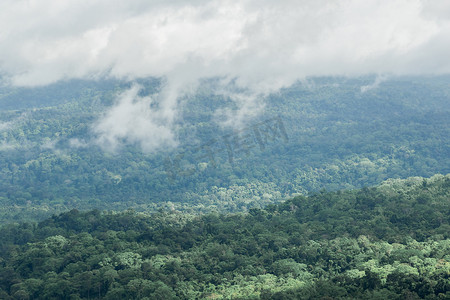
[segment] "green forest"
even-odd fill
[[[297,1],[149,0],[0,0],[0,300],[354,300],[450,300],[450,58],[450,0],[305,0]]]
[[[204,80],[195,92],[180,99],[180,107],[174,130],[177,145],[157,151],[147,151],[137,142],[124,141],[115,149],[107,149],[100,142],[96,127],[100,119],[119,105],[121,94],[139,83],[139,97],[157,97],[165,82],[154,78],[140,79],[133,83],[115,79],[62,81],[43,87],[0,87],[0,299],[398,299],[450,299],[450,76],[394,76],[369,89],[376,76],[355,77],[310,77],[259,100],[260,110],[244,120],[239,128],[226,128],[221,111],[237,112],[239,108],[228,96],[215,94],[215,79]]]
[[[78,80],[64,81],[45,87],[24,88],[0,87],[0,223],[38,220],[75,208],[81,210],[110,208],[118,211],[130,208],[140,212],[156,212],[160,209],[173,209],[191,212],[239,212],[262,207],[300,195],[307,195],[324,189],[333,191],[373,186],[391,178],[425,177],[450,173],[450,100],[449,76],[431,77],[396,77],[382,83],[376,89],[362,92],[361,87],[372,84],[375,76],[357,78],[337,77],[312,78],[284,89],[261,100],[264,109],[256,116],[248,119],[241,129],[237,131],[221,126],[217,111],[234,105],[230,98],[214,95],[214,80],[206,81],[196,93],[182,100],[176,132],[178,147],[152,152],[144,152],[138,144],[128,143],[115,151],[100,148],[93,128],[102,115],[117,104],[117,95],[130,87],[130,83],[117,80],[87,81]],[[157,79],[139,80],[142,96],[158,94],[162,83]],[[283,133],[271,120],[276,120],[285,129]],[[254,133],[255,127],[260,133],[260,143]],[[215,156],[208,155],[208,146]]]
[[[0,255],[0,299],[278,299],[450,299],[450,176],[437,175],[428,179],[416,177],[405,180],[389,180],[375,187],[335,192],[321,192],[308,196],[298,196],[282,203],[270,205],[263,209],[253,208],[248,213],[192,215],[171,210],[148,215],[131,210],[117,213],[95,210],[84,212],[72,210],[37,223],[4,226],[1,230]]]

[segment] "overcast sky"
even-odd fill
[[[278,0],[220,1],[186,0],[181,1],[115,0],[0,0],[0,73],[10,85],[45,85],[62,79],[114,77],[128,79],[150,76],[166,76],[168,84],[165,93],[165,108],[157,114],[166,122],[173,121],[177,95],[195,84],[199,78],[218,76],[228,79],[236,79],[238,84],[257,94],[269,93],[307,76],[326,75],[355,75],[371,73],[388,74],[435,74],[450,73],[450,0]]]
[[[23,85],[47,84],[63,78],[88,78],[102,76],[112,76],[130,78],[149,76],[167,76],[192,78],[218,75],[239,77],[243,84],[257,86],[285,84],[296,78],[309,75],[342,74],[347,75],[378,72],[399,73],[448,73],[450,69],[450,0],[389,0],[384,1],[366,0],[263,1],[221,1],[75,0],[1,0],[0,5],[0,68],[3,75],[10,76],[14,84]]]

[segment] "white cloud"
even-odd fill
[[[141,87],[135,86],[119,95],[116,104],[94,125],[93,130],[98,137],[98,144],[106,150],[116,150],[125,143],[136,144],[140,146],[144,151],[149,152],[156,150],[161,150],[162,147],[172,147],[176,145],[172,129],[173,116],[164,112],[166,108],[162,107],[154,108],[158,102],[150,97],[139,97],[138,93]]]
[[[1,141],[0,144],[0,151],[8,151],[13,150],[19,148],[17,144],[14,144],[3,141]]]
[[[89,143],[83,140],[81,140],[77,138],[71,138],[69,141],[69,146],[73,148],[85,148],[89,146]]]
[[[376,77],[374,82],[368,85],[361,86],[360,91],[361,89],[361,93],[364,93],[370,90],[377,89],[380,84],[388,79],[388,76],[386,75],[380,75]]]
[[[277,90],[307,76],[328,75],[357,75],[370,73],[385,74],[429,74],[450,73],[450,60],[446,59],[450,51],[450,6],[446,0],[393,0],[389,1],[371,0],[347,0],[337,1],[325,0],[281,1],[253,0],[234,1],[220,0],[203,1],[85,0],[3,0],[0,5],[0,74],[4,74],[11,83],[17,85],[42,85],[66,78],[94,78],[108,76],[130,79],[149,76],[166,76],[168,84],[163,93],[168,97],[163,101],[157,126],[168,128],[177,114],[177,95],[196,86],[198,78],[217,76],[234,81],[246,90],[245,95],[235,97],[238,106],[251,107],[241,103],[243,96],[251,99]],[[126,108],[136,107],[127,102]],[[120,131],[113,136],[123,136]],[[131,140],[143,135],[136,134]]]
[[[243,85],[270,90],[303,76],[314,75],[375,73],[381,72],[404,73],[450,72],[450,63],[442,56],[435,57],[434,53],[450,50],[446,37],[449,32],[450,10],[446,1],[395,0],[391,1],[370,0],[366,1],[347,0],[341,1],[186,1],[108,1],[102,0],[82,1],[68,0],[63,2],[54,0],[3,0],[0,9],[0,68],[18,85],[46,84],[63,78],[100,76],[107,75],[128,78],[151,76],[179,76],[180,69],[191,78],[222,75],[238,78]],[[442,66],[436,71],[435,65]]]
[[[248,122],[250,120],[261,112],[262,112],[265,106],[262,99],[253,94],[237,93],[222,93],[234,100],[236,106],[235,108],[229,107],[218,109],[215,113],[215,118],[216,122],[224,127],[235,129],[239,129],[244,127]]]
[[[19,116],[10,121],[6,122],[4,122],[0,121],[0,132],[4,131],[8,131],[14,128],[19,124],[27,120],[29,116],[29,114],[25,112],[26,113],[23,113]]]
[[[13,122],[1,122],[0,120],[0,132],[8,130],[10,127],[11,129],[12,123]]]
[[[48,138],[44,140],[41,146],[41,149],[44,149],[56,151],[56,144],[58,143],[58,139],[56,139],[52,140]]]

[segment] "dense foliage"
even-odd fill
[[[426,177],[450,173],[450,150],[448,131],[450,124],[449,77],[394,77],[371,89],[365,88],[374,82],[374,77],[350,78],[314,78],[282,90],[260,101],[265,107],[256,118],[244,120],[247,127],[280,115],[288,136],[277,135],[261,149],[255,142],[249,151],[235,152],[231,162],[223,138],[234,132],[218,125],[223,120],[219,112],[239,109],[227,97],[214,95],[214,82],[205,82],[195,94],[180,102],[180,116],[176,131],[180,146],[170,151],[144,154],[138,145],[127,145],[113,154],[97,146],[97,137],[92,129],[100,117],[117,102],[116,95],[129,87],[129,83],[118,81],[67,81],[45,87],[23,88],[0,87],[0,223],[36,220],[74,208],[80,209],[109,208],[117,210],[132,208],[138,211],[156,211],[160,208],[173,208],[196,212],[202,211],[235,212],[262,207],[299,194],[305,195],[322,189],[333,190],[356,188],[378,184],[389,178]],[[209,142],[212,138],[223,142],[216,145],[216,167],[212,166],[210,159],[199,156],[198,147]],[[157,94],[162,82],[154,79],[142,80],[142,95]],[[169,176],[165,165],[166,155],[180,164],[182,171]],[[195,170],[187,177],[185,170]]]
[[[320,192],[307,197],[299,196],[285,202],[262,209],[250,209],[249,213],[192,215],[174,210],[147,215],[131,211],[112,213],[98,211],[80,212],[76,210],[52,217],[37,224],[5,225],[0,229],[0,299],[192,299],[196,298],[223,299],[450,299],[450,176],[436,175],[429,179],[415,177],[407,180],[389,180],[376,187],[334,192]]]

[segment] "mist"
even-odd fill
[[[356,76],[366,74],[379,74],[373,85],[361,88],[362,92],[375,88],[387,76],[411,74],[445,74],[450,72],[450,62],[446,57],[450,51],[450,3],[446,1],[404,0],[382,1],[331,1],[327,0],[303,1],[146,1],[57,1],[53,0],[31,1],[19,1],[5,0],[0,5],[0,69],[4,84],[18,86],[40,86],[71,78],[90,79],[117,78],[132,82],[137,78],[153,77],[164,78],[166,83],[155,99],[138,96],[139,87],[135,85],[129,90],[118,96],[116,103],[95,125],[94,130],[100,145],[114,150],[123,143],[136,143],[146,152],[177,144],[173,129],[182,109],[179,97],[194,92],[200,79],[215,77],[221,79],[222,87],[216,91],[234,100],[236,109],[224,109],[217,112],[223,126],[238,127],[247,119],[258,114],[264,107],[264,97],[305,77],[329,75]],[[241,89],[242,93],[230,92],[225,88],[232,83]],[[157,108],[150,106],[155,101],[159,102]]]

